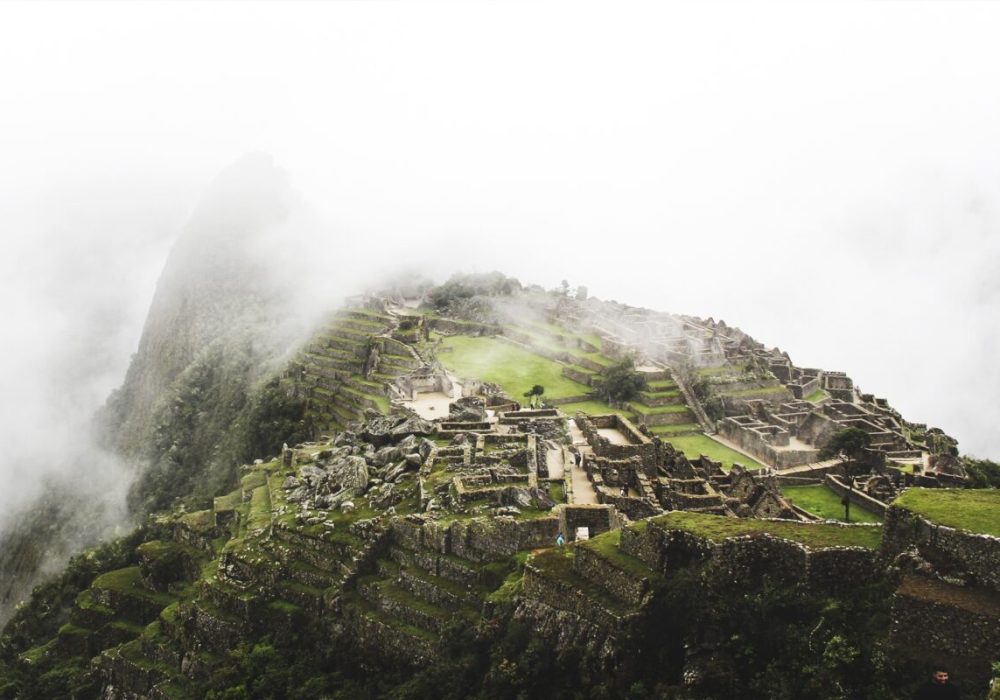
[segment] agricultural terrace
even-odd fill
[[[942,489],[912,488],[905,491],[893,502],[893,506],[899,506],[919,515],[934,523],[967,531],[1000,537],[1000,490],[992,489]]]
[[[461,377],[474,378],[497,384],[511,397],[520,397],[535,384],[541,384],[545,389],[544,398],[554,399],[585,395],[590,391],[589,387],[562,376],[560,363],[534,354],[526,350],[491,337],[450,336],[443,338],[438,358],[445,367]]]
[[[680,529],[716,542],[729,538],[760,533],[765,533],[815,548],[854,546],[875,549],[880,545],[882,528],[869,525],[846,525],[827,523],[801,523],[789,521],[732,518],[686,511],[676,511],[651,519],[657,526],[669,529]]]
[[[751,457],[734,450],[704,434],[672,436],[668,434],[660,434],[661,438],[683,452],[688,459],[696,459],[703,454],[713,460],[721,462],[724,469],[728,470],[735,463],[739,463],[749,469],[761,469],[763,465]]]
[[[805,510],[822,519],[843,520],[844,508],[838,495],[825,485],[821,484],[801,486],[786,486],[781,489],[783,495]],[[876,514],[852,503],[850,510],[851,522],[874,523],[882,523],[882,518]]]

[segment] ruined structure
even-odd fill
[[[66,598],[29,604],[66,619],[4,643],[11,656],[0,665],[0,697],[75,667],[88,694],[114,699],[200,697],[238,682],[246,659],[268,647],[288,662],[333,650],[313,666],[371,692],[380,673],[428,674],[479,648],[480,683],[521,681],[509,668],[540,648],[619,696],[638,686],[698,698],[747,692],[769,668],[820,668],[841,642],[861,650],[843,667],[868,671],[876,634],[885,676],[894,684],[941,650],[971,688],[985,688],[1000,640],[999,534],[968,513],[1000,511],[995,493],[910,488],[962,483],[947,435],[906,421],[884,400],[860,393],[843,373],[794,367],[789,357],[724,323],[624,307],[581,294],[574,299],[527,292],[491,300],[507,325],[416,313],[397,298],[363,297],[335,315],[277,376],[274,390],[303,407],[296,426],[311,435],[241,468],[238,482],[198,508],[156,513],[127,551]],[[887,466],[874,472],[850,471],[841,459],[818,462],[820,449],[845,427],[862,429]],[[789,485],[825,489],[886,523],[836,524],[798,505],[785,491]],[[610,407],[591,390],[621,358],[631,358],[646,384],[637,400]],[[542,378],[517,372],[529,359],[546,383],[542,408],[524,409],[517,399]],[[469,370],[483,348],[509,361],[487,381]],[[746,622],[776,613],[792,615],[773,630],[752,630]],[[811,689],[827,681],[804,675],[794,680]],[[772,655],[751,663],[746,649]],[[872,633],[869,621],[886,621],[887,628]],[[787,647],[771,645],[788,628]]]

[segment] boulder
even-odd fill
[[[418,435],[425,436],[433,434],[435,430],[434,424],[415,416],[380,416],[368,421],[362,429],[361,436],[364,440],[380,447],[392,443],[398,443],[406,437]]]

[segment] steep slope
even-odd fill
[[[230,479],[239,439],[228,429],[246,406],[255,382],[263,378],[270,360],[282,349],[279,331],[284,298],[267,267],[268,246],[281,242],[275,238],[292,205],[287,179],[267,155],[251,154],[225,169],[209,187],[170,254],[160,278],[138,348],[121,388],[112,394],[100,419],[106,440],[118,453],[134,462],[140,473],[132,503],[143,510],[166,506],[175,496],[212,493]]]
[[[0,697],[145,698],[246,697],[578,697],[779,698],[906,697],[934,652],[914,654],[904,640],[930,618],[971,690],[986,687],[994,636],[970,644],[962,625],[989,630],[1000,620],[996,579],[997,534],[980,523],[996,522],[996,493],[912,489],[890,506],[899,486],[939,486],[959,478],[944,471],[914,475],[891,427],[907,425],[880,400],[854,395],[835,372],[826,385],[842,397],[817,408],[792,403],[790,413],[753,403],[737,425],[762,434],[765,418],[779,427],[867,426],[883,459],[864,498],[888,511],[885,527],[821,522],[782,498],[776,479],[803,480],[801,466],[783,467],[776,475],[745,468],[708,454],[688,455],[683,440],[710,440],[683,384],[699,370],[741,368],[767,360],[766,382],[804,389],[818,378],[720,324],[506,287],[461,298],[460,319],[413,308],[413,299],[360,297],[338,312],[276,372],[260,371],[255,347],[208,342],[166,388],[169,403],[153,409],[153,461],[144,488],[186,496],[187,505],[156,513],[130,538],[76,559],[63,576],[38,591],[0,638]],[[631,356],[648,383],[638,399],[610,406],[593,392],[609,368]],[[517,401],[544,378],[546,407],[522,410]],[[218,465],[244,455],[229,484]],[[977,517],[955,521],[951,498]],[[578,535],[578,541],[555,547],[556,534]],[[656,417],[684,412],[682,423]],[[727,375],[723,391],[739,395]]]

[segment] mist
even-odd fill
[[[1000,459],[1000,372],[997,368],[1000,174],[1000,6],[984,3],[683,3],[616,6],[582,3],[190,3],[0,4],[0,284],[5,330],[0,417],[0,529],[54,479],[90,488],[111,530],[123,524],[127,469],[95,448],[87,435],[92,414],[124,376],[167,254],[216,174],[249,152],[265,152],[286,174],[291,207],[268,250],[270,274],[292,301],[288,314],[303,329],[346,295],[398,274],[444,279],[454,271],[501,271],[526,283],[586,285],[594,296],[665,311],[715,317],[789,352],[795,364],[846,371],[862,389],[888,398],[908,419],[942,427],[970,454]]]

